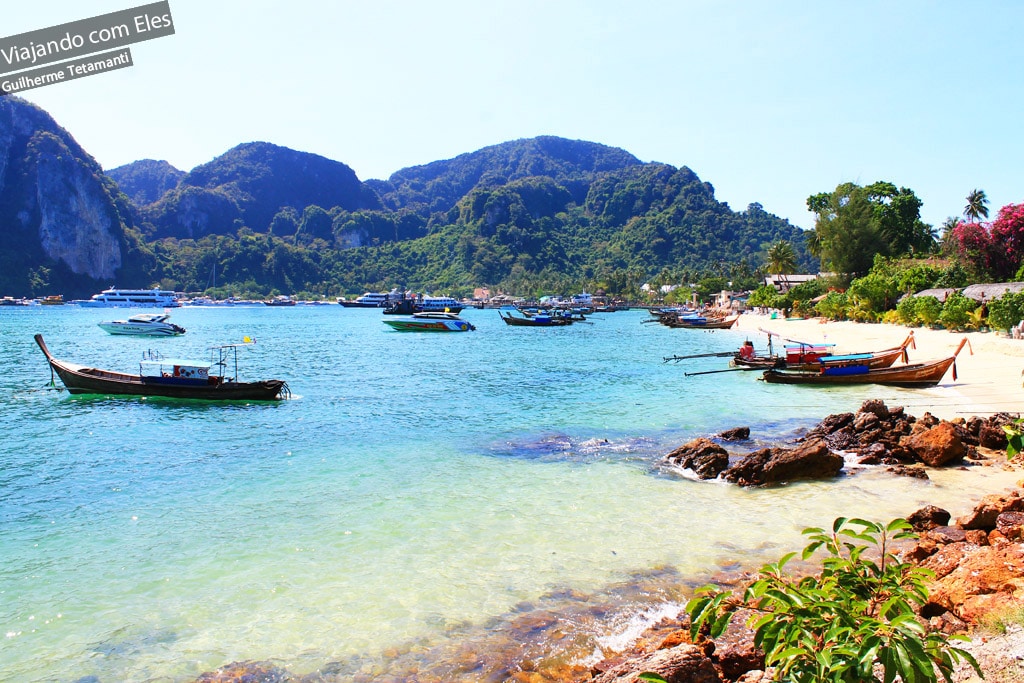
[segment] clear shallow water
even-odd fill
[[[756,372],[684,377],[685,372],[725,368],[725,358],[666,365],[662,357],[736,349],[744,337],[733,331],[699,332],[643,324],[646,312],[613,313],[562,329],[508,328],[494,311],[466,311],[477,332],[441,335],[392,333],[376,311],[302,306],[291,308],[183,308],[171,317],[190,331],[183,338],[146,340],[107,335],[95,325],[124,312],[57,306],[0,310],[0,397],[6,427],[0,454],[0,679],[14,681],[184,681],[234,660],[270,660],[299,675],[362,657],[382,663],[416,644],[424,659],[444,642],[482,635],[529,604],[559,607],[558,592],[633,595],[639,576],[672,568],[662,586],[721,568],[760,564],[801,545],[799,530],[847,514],[887,520],[929,502],[961,513],[974,492],[1011,483],[1014,477],[981,470],[943,474],[924,482],[870,472],[834,481],[759,491],[690,481],[659,469],[659,456],[691,438],[746,424],[762,440],[784,437],[832,412],[851,410],[878,391],[855,387],[810,391],[756,381]],[[206,346],[255,337],[258,345],[243,356],[242,378],[286,378],[296,398],[274,404],[226,404],[75,396],[44,389],[50,373],[31,336],[41,331],[57,358],[130,371],[150,347],[168,356],[205,356]],[[649,603],[623,604],[616,618],[589,628],[606,638],[625,631],[631,614],[652,608]],[[890,406],[918,395],[886,390]],[[592,634],[576,644],[583,651],[605,642]]]

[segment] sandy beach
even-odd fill
[[[849,322],[827,322],[821,319],[789,320],[757,314],[745,313],[733,329],[746,333],[760,353],[767,347],[767,330],[776,333],[782,338],[801,342],[835,344],[835,354],[877,351],[899,345],[912,328],[917,346],[908,350],[910,363],[936,360],[952,355],[963,336],[969,338],[969,345],[958,355],[955,367],[958,379],[953,380],[953,370],[949,371],[937,387],[912,391],[878,387],[877,395],[891,405],[904,405],[911,414],[921,415],[926,411],[945,419],[973,416],[986,416],[999,412],[1019,413],[1024,405],[1024,390],[1022,374],[1024,370],[1024,340],[1013,339],[1001,333],[987,332],[961,333],[888,324],[873,324]],[[776,338],[776,354],[781,352]]]

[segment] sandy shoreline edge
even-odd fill
[[[1024,341],[993,332],[954,332],[919,327],[913,328],[892,324],[825,321],[817,318],[800,320],[772,318],[768,315],[744,313],[732,330],[743,332],[760,351],[766,348],[768,331],[799,342],[835,344],[835,353],[869,352],[898,346],[912,328],[917,348],[908,350],[910,363],[936,360],[950,356],[963,337],[968,337],[970,348],[961,352],[956,361],[957,380],[950,370],[936,388],[914,390],[914,394],[882,387],[875,393],[890,405],[905,405],[910,413],[920,415],[927,411],[942,419],[975,416],[985,417],[1000,412],[1019,413],[1024,405],[1022,374],[1024,370]],[[776,340],[776,353],[781,351]]]

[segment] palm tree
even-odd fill
[[[796,255],[791,243],[784,240],[780,240],[769,247],[766,254],[767,258],[766,268],[770,273],[779,274],[793,274],[796,270]]]
[[[987,206],[988,200],[983,190],[975,189],[966,197],[967,203],[964,209],[964,216],[973,222],[978,222],[981,217],[987,218],[989,214]]]

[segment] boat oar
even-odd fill
[[[734,368],[730,368],[718,370],[696,372],[688,373],[684,373],[684,376],[691,376],[721,373],[759,369],[760,368],[746,367],[738,367]]]
[[[707,353],[682,356],[674,355],[670,357],[663,357],[663,362],[684,360],[711,357],[731,357],[735,355],[736,351],[730,351],[728,352],[723,352]]]

